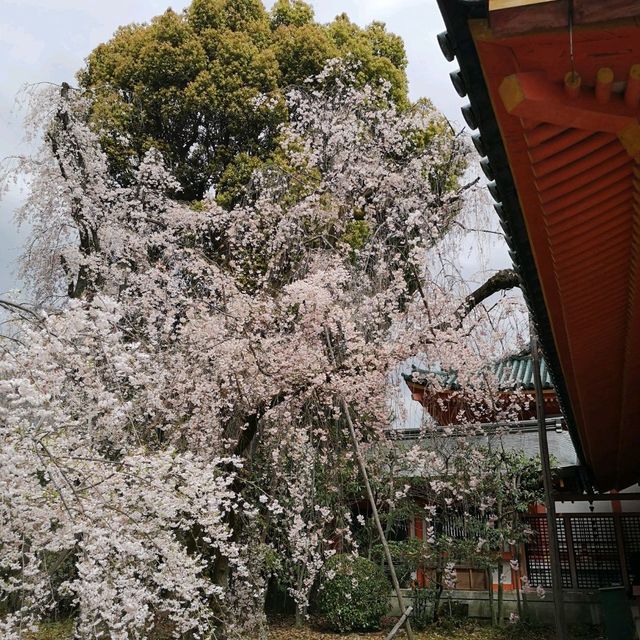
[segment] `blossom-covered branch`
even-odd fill
[[[234,633],[262,623],[267,580],[276,573],[303,611],[320,568],[336,550],[357,550],[343,484],[358,478],[342,409],[345,402],[359,417],[356,435],[365,450],[381,439],[389,426],[389,375],[416,353],[473,377],[482,358],[508,340],[510,301],[489,322],[485,314],[468,314],[464,333],[452,328],[467,290],[452,263],[456,218],[464,214],[458,184],[465,164],[466,146],[428,102],[399,112],[385,86],[357,88],[352,71],[337,61],[289,95],[290,122],[280,131],[280,156],[253,175],[239,204],[227,210],[210,198],[190,204],[173,198],[178,186],[155,149],[130,168],[127,185],[115,181],[98,135],[87,122],[92,101],[80,92],[46,89],[36,96],[34,122],[44,128],[45,142],[37,156],[23,159],[17,169],[29,181],[26,203],[17,215],[33,229],[22,266],[39,306],[38,322],[23,319],[19,340],[0,355],[0,547],[0,589],[13,610],[0,624],[4,637],[13,638],[62,603],[76,611],[79,636],[141,639],[161,626],[176,637]],[[68,570],[52,588],[50,566],[66,562]],[[332,354],[327,350],[326,331],[331,335]]]

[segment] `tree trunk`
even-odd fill
[[[497,609],[497,622],[498,626],[502,626],[503,622],[503,599],[504,595],[503,578],[503,561],[499,560],[497,565],[498,573],[498,586]]]
[[[530,615],[529,606],[527,595],[525,591],[521,591],[522,607],[523,619],[528,621],[530,619]]]
[[[300,629],[304,624],[306,617],[307,609],[306,605],[296,602],[295,619],[295,626]],[[304,581],[305,569],[306,568],[302,567],[298,575],[298,581],[297,588],[299,594],[302,589],[303,583]]]
[[[497,626],[497,619],[494,600],[493,593],[493,587],[492,570],[490,566],[486,570],[487,581],[488,597],[489,607],[491,616],[491,620],[492,626]]]
[[[438,621],[439,617],[440,608],[440,604],[443,591],[443,571],[440,569],[436,569],[435,578],[436,587],[434,601],[433,617],[432,618],[434,623]]]
[[[516,590],[517,611],[519,619],[522,620],[523,618],[523,611],[521,593],[519,581],[520,581],[519,572],[516,572],[516,578],[517,582],[515,592]]]
[[[227,558],[223,556],[219,556],[215,561],[214,570],[214,584],[222,587],[226,589],[229,585],[230,573],[230,566]]]

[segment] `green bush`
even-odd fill
[[[319,592],[319,609],[331,629],[339,632],[379,630],[382,616],[388,611],[390,587],[383,570],[379,566],[364,558],[347,555],[336,555],[328,561],[322,574]]]
[[[440,602],[437,619],[437,624],[442,630],[451,631],[462,627],[468,622],[469,610],[469,603],[456,601],[449,597]]]
[[[422,588],[415,585],[412,591],[412,598],[413,610],[411,616],[411,622],[413,627],[418,630],[425,630],[429,625],[433,623],[435,602],[436,598],[436,590],[434,587],[428,588]]]

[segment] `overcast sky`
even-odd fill
[[[169,2],[165,0],[117,0],[2,0],[0,22],[0,159],[23,152],[21,114],[14,107],[16,97],[24,83],[73,81],[75,72],[81,67],[86,56],[96,45],[107,40],[118,26],[134,22],[144,22],[164,11],[169,5],[178,12],[190,3],[186,0]],[[322,22],[331,21],[337,13],[346,12],[352,20],[363,26],[374,20],[384,20],[390,30],[400,35],[405,41],[409,63],[408,70],[411,98],[428,97],[458,126],[462,121],[459,109],[462,103],[451,86],[448,75],[455,66],[444,59],[437,45],[436,34],[444,29],[435,0],[312,0],[317,19]],[[19,201],[19,194],[13,191],[0,202],[0,294],[18,285],[14,275],[16,259],[20,252],[22,237],[12,222],[12,213]]]

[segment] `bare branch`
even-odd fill
[[[505,269],[497,272],[478,288],[467,296],[464,301],[458,308],[455,313],[456,318],[459,323],[476,307],[492,295],[500,291],[505,291],[521,286],[520,278],[516,271],[512,269]]]
[[[40,317],[32,310],[21,304],[8,301],[4,299],[0,299],[0,307],[12,312],[16,312],[17,311],[29,314],[30,315],[37,319]]]

